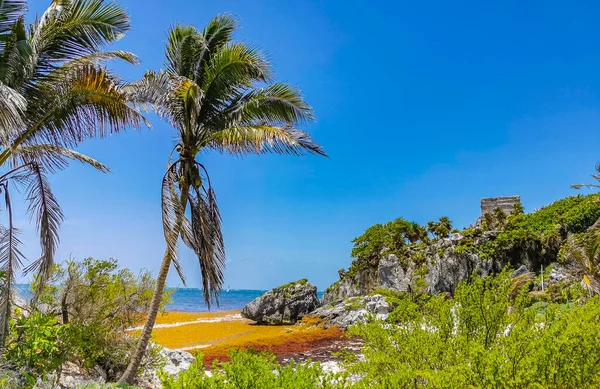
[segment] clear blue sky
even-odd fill
[[[122,0],[132,17],[133,29],[116,47],[136,52],[144,63],[137,67],[117,64],[115,68],[129,81],[141,76],[146,68],[161,68],[167,28],[177,21],[202,27],[214,14],[228,12],[240,18],[239,39],[260,45],[273,61],[278,78],[301,88],[319,120],[305,128],[323,145],[331,158],[263,156],[240,159],[217,155],[202,157],[211,172],[221,208],[228,256],[225,284],[235,288],[268,288],[305,276],[322,290],[337,278],[337,270],[350,264],[351,239],[373,224],[401,216],[423,223],[445,214],[458,226],[470,225],[478,215],[480,197],[518,194],[529,211],[574,192],[569,184],[587,180],[600,156],[600,31],[598,2],[536,1],[529,2],[433,1],[410,2],[354,1],[194,1]],[[108,164],[114,171],[106,175],[76,165],[50,179],[67,216],[58,258],[113,257],[134,270],[144,267],[157,271],[164,250],[160,211],[160,182],[174,138],[170,128],[153,117],[153,130],[127,133],[87,142],[79,149]],[[182,250],[182,259],[191,287],[200,284],[197,262],[189,251]],[[23,216],[27,254],[33,258],[39,254],[37,243]],[[41,11],[49,1],[32,0],[33,11]],[[174,271],[168,280],[172,286],[180,284]]]

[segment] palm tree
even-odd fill
[[[567,239],[567,246],[569,249],[567,255],[575,258],[576,262],[578,262],[583,273],[582,280],[593,293],[600,294],[600,273],[599,269],[600,259],[600,232],[595,228],[590,228],[587,233],[583,242],[578,242],[573,235],[569,235]]]
[[[105,135],[109,132],[117,132],[128,126],[139,127],[144,120],[137,109],[129,105],[122,81],[104,66],[106,60],[120,59],[135,64],[138,60],[133,54],[122,51],[101,51],[104,46],[119,39],[130,27],[128,15],[121,6],[107,0],[54,0],[44,14],[26,28],[24,16],[27,2],[23,0],[0,0],[0,166],[5,171],[0,176],[0,189],[6,209],[7,226],[0,228],[0,270],[4,275],[0,284],[0,348],[6,337],[14,280],[23,263],[17,229],[14,225],[10,196],[12,187],[25,188],[29,212],[35,220],[40,237],[41,256],[23,270],[35,273],[40,291],[49,275],[59,240],[58,231],[64,216],[47,180],[47,174],[66,167],[71,160],[80,161],[106,173],[108,168],[95,160],[71,149],[87,138]]]
[[[223,271],[225,264],[225,253],[221,231],[221,222],[214,191],[206,168],[198,159],[201,152],[209,150],[236,155],[269,153],[303,155],[308,153],[326,155],[307,133],[296,128],[297,124],[312,120],[312,111],[298,91],[286,84],[271,82],[272,76],[271,67],[262,53],[249,45],[233,41],[233,34],[238,23],[232,17],[222,15],[214,18],[201,32],[192,26],[179,25],[169,30],[166,48],[166,70],[148,72],[142,80],[130,88],[132,98],[142,104],[150,104],[176,130],[177,144],[172,151],[162,182],[162,205],[163,225],[166,247],[148,316],[136,349],[127,368],[119,382],[131,382],[134,378],[149,341],[170,266],[172,263],[185,285],[185,278],[178,262],[178,238],[198,256],[203,283],[205,301],[210,308],[211,301],[216,301],[223,282]]]

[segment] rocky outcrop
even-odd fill
[[[310,316],[315,316],[320,318],[328,323],[342,328],[346,328],[359,322],[364,322],[370,317],[380,320],[386,320],[391,309],[384,296],[377,294],[375,295],[350,298],[332,305],[325,305],[312,312]]]
[[[277,325],[286,324],[293,324],[308,313],[316,309],[320,304],[317,294],[317,288],[306,280],[300,280],[273,289],[260,296],[245,306],[241,313],[242,317],[247,318],[261,324]]]
[[[352,297],[368,295],[381,288],[402,292],[422,291],[430,293],[453,292],[460,281],[468,279],[474,271],[482,276],[486,276],[492,272],[501,270],[505,264],[498,263],[490,259],[485,259],[475,252],[460,250],[461,243],[465,238],[459,234],[454,234],[449,238],[443,239],[424,248],[418,249],[408,255],[408,259],[400,260],[396,254],[383,254],[375,266],[371,266],[352,275],[347,275],[327,289],[323,298],[323,305],[330,304]],[[478,238],[477,244],[482,244],[496,236],[493,232]]]
[[[337,283],[332,287],[328,288],[324,294],[323,299],[323,305],[330,304],[343,300],[349,297],[362,296],[373,292],[378,287],[377,274],[377,268],[369,267],[358,272],[354,275],[346,275]]]

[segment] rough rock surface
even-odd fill
[[[386,320],[391,309],[384,296],[378,294],[369,296],[351,298],[333,305],[323,306],[310,313],[311,315],[319,317],[330,324],[343,328],[347,328],[352,325],[357,323],[366,321],[369,317],[373,316],[379,320]]]
[[[477,253],[467,252],[462,252],[455,250],[464,238],[461,234],[454,234],[450,237],[442,240],[426,248],[423,252],[423,260],[417,264],[411,261],[404,263],[394,254],[383,255],[375,267],[366,268],[351,277],[347,276],[330,287],[325,293],[323,299],[324,305],[342,301],[349,297],[362,296],[373,293],[377,288],[384,288],[402,292],[408,292],[420,290],[432,293],[448,292],[453,293],[459,282],[468,279],[474,271],[485,277],[492,272],[501,270],[503,265],[488,259],[482,259]],[[487,240],[496,238],[493,232],[478,238],[477,244],[481,244]]]
[[[568,270],[564,267],[560,265],[555,265],[550,271],[549,276],[549,280],[548,280],[550,285],[560,283],[561,281],[566,280],[570,278]]]
[[[410,279],[414,270],[414,266],[408,266],[406,270],[402,268],[396,255],[390,254],[383,257],[378,264],[378,281],[380,287],[397,291],[404,292],[408,291],[408,286],[410,283]]]
[[[188,352],[164,348],[160,351],[160,355],[165,359],[166,363],[162,370],[166,373],[172,376],[176,375],[182,371],[188,370],[191,365],[196,359],[190,354]],[[137,379],[136,385],[144,388],[157,389],[162,387],[160,380],[158,377],[157,371],[150,371]]]
[[[283,324],[293,324],[307,314],[317,308],[320,304],[317,294],[317,288],[306,280],[300,280],[273,289],[260,296],[245,306],[241,312],[241,316],[262,324],[278,325]]]

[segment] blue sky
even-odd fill
[[[243,159],[207,154],[202,160],[211,172],[222,213],[228,257],[225,284],[235,288],[265,289],[305,276],[322,290],[337,279],[337,270],[350,264],[351,240],[370,225],[400,216],[423,223],[446,214],[460,227],[472,224],[479,214],[479,199],[487,196],[520,195],[527,211],[573,193],[570,184],[587,180],[600,156],[600,27],[597,23],[597,2],[537,1],[528,2],[430,1],[415,2],[351,1],[195,1],[121,0],[132,16],[132,31],[115,46],[135,52],[143,62],[139,67],[117,64],[113,67],[129,81],[140,77],[146,68],[161,68],[166,32],[175,22],[202,26],[217,13],[231,13],[240,19],[239,39],[259,45],[273,62],[278,79],[299,87],[315,110],[317,122],[306,127],[331,157],[251,156]],[[151,115],[154,129],[121,134],[84,143],[79,149],[109,165],[114,172],[104,175],[77,164],[50,179],[66,214],[58,258],[113,257],[132,269],[158,269],[164,248],[160,211],[160,182],[174,138],[170,128]],[[182,249],[182,260],[191,287],[200,285],[198,265],[192,254]],[[40,249],[26,217],[22,219],[26,255],[35,259]],[[32,0],[32,12],[41,12],[48,2]],[[174,271],[169,278],[170,286],[181,284]]]

